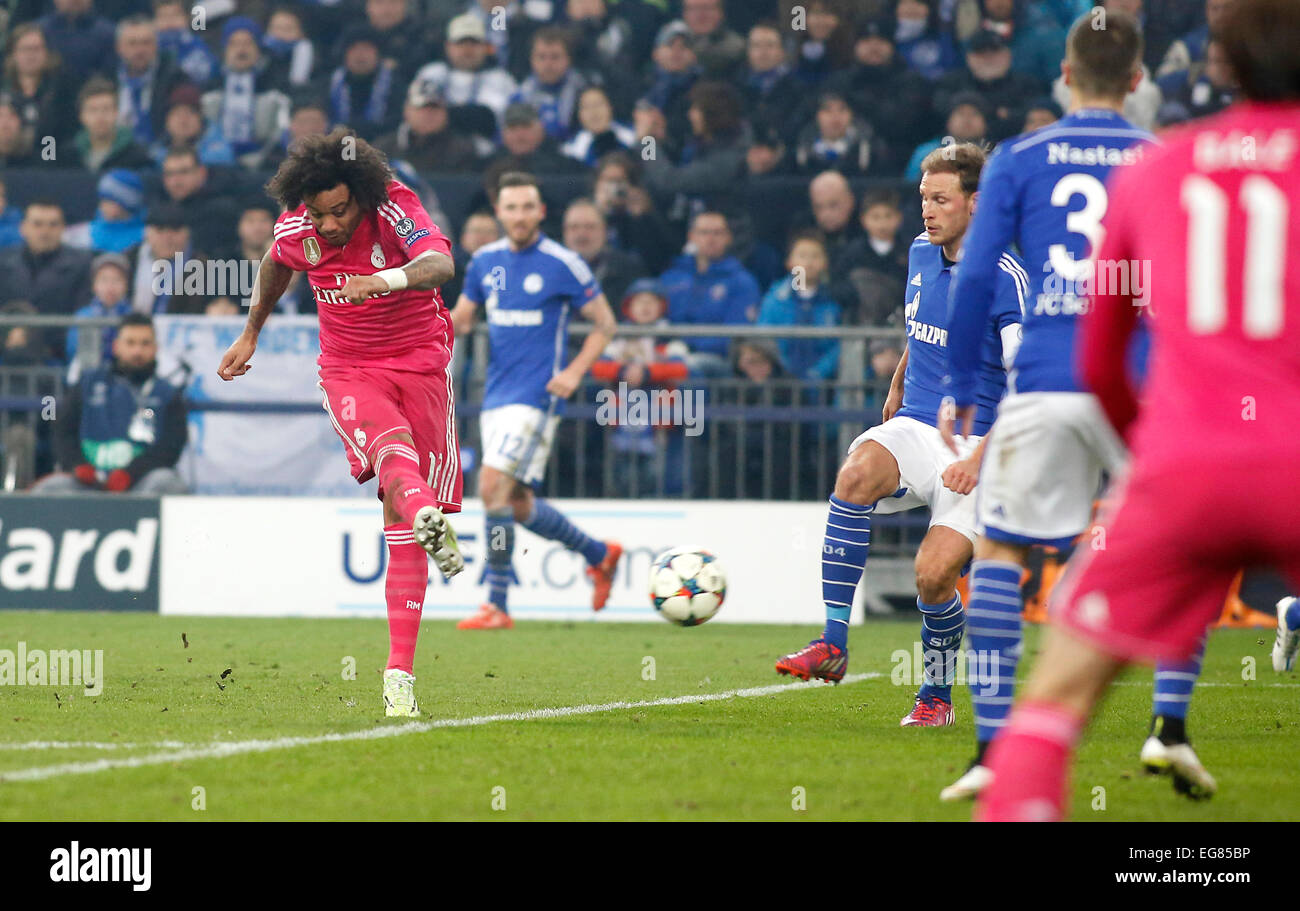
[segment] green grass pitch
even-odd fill
[[[0,649],[104,649],[105,687],[97,697],[66,686],[0,686],[0,776],[40,768],[47,777],[0,781],[0,820],[606,819],[963,820],[970,805],[941,805],[936,794],[963,770],[974,740],[969,697],[957,690],[957,725],[944,729],[899,729],[914,687],[891,682],[891,653],[914,646],[916,622],[874,622],[851,629],[849,673],[880,676],[841,686],[816,685],[757,695],[425,730],[387,738],[346,740],[73,774],[58,771],[72,764],[170,755],[176,743],[211,752],[214,744],[351,733],[404,724],[383,718],[379,679],[388,646],[384,621],[197,618],[0,611]],[[712,624],[685,630],[665,624],[522,623],[511,632],[460,632],[444,621],[423,625],[416,664],[422,721],[518,713],[534,709],[687,697],[790,683],[773,672],[773,659],[811,639],[814,628]],[[1217,797],[1200,805],[1175,796],[1167,780],[1143,775],[1136,761],[1151,707],[1150,671],[1136,669],[1115,689],[1085,741],[1074,780],[1073,818],[1080,820],[1274,820],[1300,817],[1300,790],[1286,785],[1300,739],[1296,675],[1274,675],[1269,664],[1270,630],[1215,632],[1188,726],[1198,751],[1221,785]],[[1258,665],[1257,680],[1243,680],[1243,658]],[[348,658],[355,659],[355,679],[344,679]],[[1032,656],[1039,633],[1033,630],[1025,651]],[[49,741],[83,746],[37,748]]]

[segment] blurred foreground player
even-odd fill
[[[1057,820],[1066,813],[1067,768],[1088,715],[1117,673],[1132,659],[1183,659],[1193,654],[1206,627],[1219,614],[1235,574],[1245,566],[1274,564],[1300,585],[1300,527],[1294,521],[1300,498],[1293,479],[1300,449],[1294,430],[1300,418],[1300,93],[1300,7],[1291,0],[1241,0],[1228,12],[1220,35],[1247,101],[1177,133],[1114,181],[1098,262],[1150,262],[1153,351],[1141,415],[1126,376],[1124,356],[1141,301],[1117,288],[1096,294],[1084,325],[1079,355],[1082,373],[1117,430],[1132,441],[1133,463],[1103,521],[1107,547],[1083,552],[1058,590],[1054,625],[1022,698],[988,756],[994,782],[980,796],[975,817],[982,820]],[[1230,511],[1221,508],[1224,477],[1246,478]]]
[[[462,490],[451,378],[447,370],[453,341],[451,319],[437,288],[454,275],[449,241],[431,221],[415,194],[395,179],[383,155],[342,127],[325,136],[313,135],[298,141],[266,188],[287,210],[276,221],[272,245],[261,262],[253,290],[247,327],[223,357],[217,374],[226,381],[249,372],[259,332],[295,272],[307,272],[319,315],[321,350],[318,360],[324,407],[343,442],[353,475],[359,483],[378,477],[389,552],[385,587],[391,650],[383,679],[386,715],[400,717],[419,715],[414,693],[413,659],[428,579],[427,551],[446,578],[465,568],[454,533],[444,514],[460,511]]]

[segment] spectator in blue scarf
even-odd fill
[[[405,94],[395,62],[380,59],[380,40],[374,29],[366,24],[347,29],[341,42],[343,65],[335,69],[329,80],[330,118],[336,124],[345,124],[353,128],[366,141],[395,129],[400,122]]]
[[[160,0],[154,4],[154,25],[156,30],[159,51],[171,56],[187,78],[200,85],[207,84],[217,75],[219,67],[218,59],[199,34],[192,29],[188,10],[189,4],[180,0]]]
[[[79,318],[112,316],[119,318],[131,311],[131,301],[128,292],[131,269],[128,259],[119,252],[99,254],[92,262],[91,269],[93,298],[89,304],[76,310],[74,315]],[[110,361],[112,356],[112,343],[117,331],[113,327],[107,327],[102,330],[102,342],[101,361]],[[72,363],[77,357],[79,342],[78,329],[74,328],[67,332],[66,352],[67,362]]]
[[[578,97],[588,81],[573,68],[567,34],[559,28],[545,27],[533,34],[530,55],[530,74],[521,84],[511,101],[521,101],[533,105],[538,111],[548,136],[562,142],[574,133]]]
[[[273,81],[260,47],[261,28],[248,17],[236,16],[227,20],[222,28],[223,62],[217,82],[201,99],[205,120],[216,124],[222,138],[229,144],[244,167],[257,168],[267,149],[280,135],[288,121],[289,100]]]
[[[65,236],[65,242],[74,247],[122,254],[140,242],[144,234],[143,207],[143,181],[136,172],[125,169],[115,169],[104,173],[97,185],[98,203],[95,217],[89,222],[69,228]]]

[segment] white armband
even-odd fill
[[[403,268],[391,268],[375,273],[375,277],[382,279],[388,284],[390,291],[399,291],[408,287],[408,279]]]

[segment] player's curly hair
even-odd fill
[[[363,211],[373,211],[388,200],[387,185],[393,178],[393,172],[384,154],[359,137],[348,127],[339,126],[327,135],[313,135],[304,137],[292,143],[288,155],[266,186],[266,192],[288,210],[296,209],[307,198],[345,183]]]

